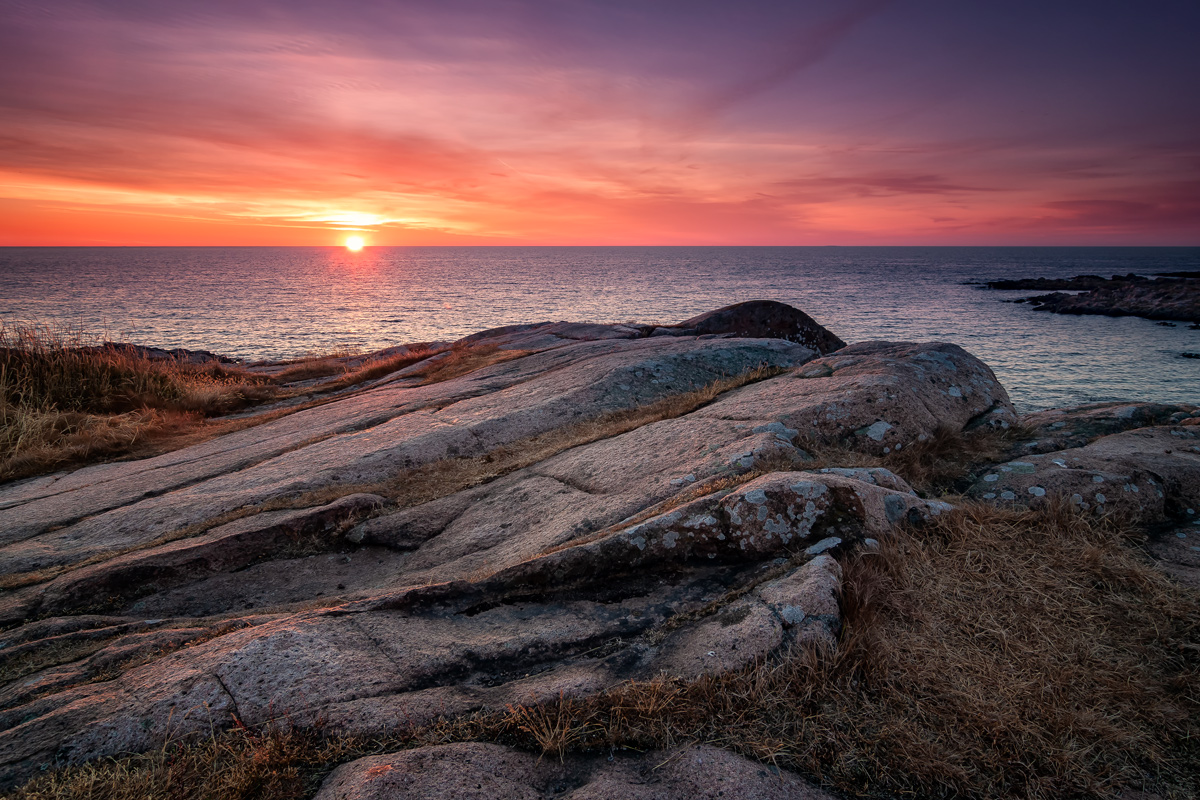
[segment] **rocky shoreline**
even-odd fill
[[[1133,529],[1157,533],[1163,569],[1195,587],[1200,555],[1200,406],[1111,403],[1019,417],[989,367],[953,343],[868,342],[849,345],[794,308],[759,300],[662,327],[548,322],[483,331],[429,357],[429,361],[481,346],[513,356],[434,384],[418,379],[421,361],[321,405],[153,458],[100,465],[0,485],[0,668],[0,771],[8,788],[48,767],[155,748],[237,726],[290,725],[363,736],[509,706],[594,696],[631,680],[694,679],[740,670],[797,649],[837,650],[844,622],[843,575],[847,561],[972,503],[1003,509],[1061,507],[1090,519],[1122,518]],[[576,755],[554,764],[501,745],[463,742],[379,755],[344,765],[327,777],[320,798],[540,797],[569,786],[572,797],[717,797],[829,797],[803,778],[703,744],[638,758]],[[953,461],[960,466],[923,484],[901,477],[907,468]],[[642,794],[650,770],[666,761],[657,794]]]
[[[984,284],[987,288],[1005,290],[1058,290],[1050,293],[1018,299],[1011,302],[1032,304],[1036,310],[1064,314],[1120,316],[1135,316],[1155,320],[1192,322],[1200,325],[1200,273],[1185,272],[1163,274],[1154,279],[1134,274],[1105,278],[1093,275],[1077,276],[1067,279],[1049,279],[1043,278],[989,281]],[[1077,291],[1068,295],[1064,290]]]

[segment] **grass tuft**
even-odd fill
[[[82,767],[69,768],[34,780],[7,796],[16,800],[144,800],[163,798],[178,800],[230,800],[234,798],[284,800],[313,796],[323,775],[338,762],[376,751],[369,741],[344,737],[323,737],[319,732],[277,728],[256,730],[239,727],[196,742],[171,741],[159,750],[126,758],[102,760]]]
[[[426,367],[414,371],[411,376],[422,378],[422,384],[429,384],[446,381],[491,365],[519,358],[528,355],[530,351],[520,350],[503,350],[493,344],[477,345],[458,343],[438,358],[432,359]]]

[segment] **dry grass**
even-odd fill
[[[314,357],[306,360],[299,361],[279,372],[271,375],[271,380],[277,383],[286,384],[346,374],[347,370],[344,362],[334,357]]]
[[[317,386],[296,390],[292,396],[309,391],[329,392],[338,390],[379,378],[430,357],[436,352],[423,345],[413,347],[405,352],[389,356],[367,358],[353,367],[348,360],[355,354],[339,353],[316,356],[294,362],[285,369],[272,375],[270,379],[275,384],[289,384],[335,376],[335,380],[322,383]]]
[[[0,482],[39,474],[65,465],[86,463],[129,453],[139,448],[176,437],[194,430],[203,420],[195,413],[150,410],[136,411],[114,415],[93,415],[74,412],[33,412],[8,408],[0,411],[0,454]]]
[[[332,391],[356,385],[379,378],[428,358],[434,352],[428,349],[413,349],[408,352],[381,358],[369,359],[353,369],[347,370],[337,379],[321,386],[321,391]]]
[[[173,742],[156,751],[127,758],[104,761],[37,779],[8,797],[24,800],[170,800],[228,800],[235,798],[263,800],[288,800],[312,796],[328,766],[379,749],[367,740],[322,737],[318,732],[289,730],[252,731],[241,727],[195,743]]]
[[[1015,443],[1029,437],[1024,429],[1013,428],[1002,431],[984,428],[966,432],[940,426],[926,441],[912,443],[883,457],[881,463],[905,479],[915,488],[928,494],[939,494],[964,491],[969,478],[980,466],[1010,459]]]
[[[1006,513],[975,505],[942,517],[932,527],[902,537],[878,555],[866,555],[846,565],[845,628],[837,653],[802,651],[749,669],[690,682],[665,679],[627,685],[595,698],[559,700],[535,711],[512,709],[446,726],[441,737],[495,739],[546,750],[667,747],[680,742],[705,741],[808,774],[847,793],[875,796],[970,797],[1112,797],[1126,787],[1147,787],[1170,797],[1194,797],[1200,783],[1200,596],[1173,583],[1126,547],[1121,529],[1055,508],[1043,513]]]
[[[495,344],[474,345],[466,344],[456,344],[441,357],[430,362],[428,366],[413,372],[411,377],[421,377],[421,384],[430,384],[445,381],[491,365],[519,358],[528,355],[531,351],[517,350],[502,350]]]
[[[813,459],[800,465],[798,469],[813,470],[829,467],[884,467],[903,478],[920,493],[929,496],[958,493],[965,489],[974,473],[984,466],[1012,458],[1015,444],[1028,438],[1028,432],[1018,427],[1002,431],[983,428],[966,432],[947,427],[939,427],[926,441],[915,441],[887,455],[875,455],[856,450],[849,446],[806,440],[799,441],[797,445],[812,455]]]
[[[106,457],[127,451],[136,444],[192,427],[205,417],[226,413],[273,396],[261,378],[215,363],[195,364],[166,359],[152,360],[126,348],[92,345],[84,334],[34,325],[14,326],[0,323],[0,481],[48,470],[60,465]]]
[[[1062,507],[1023,514],[970,505],[848,562],[842,603],[846,621],[837,651],[801,649],[745,669],[692,681],[665,678],[623,685],[597,696],[508,709],[392,733],[378,740],[323,738],[315,731],[226,732],[201,743],[80,767],[34,780],[12,798],[196,798],[307,797],[333,765],[362,755],[409,746],[471,740],[495,741],[553,755],[624,747],[642,750],[705,741],[802,773],[850,795],[991,798],[1115,797],[1123,788],[1153,789],[1168,798],[1195,797],[1200,785],[1200,596],[1169,581],[1125,545],[1125,532],[1111,521],[1076,516]]]
[[[62,467],[117,457],[157,454],[229,431],[227,426],[209,427],[205,420],[267,402],[340,391],[373,380],[429,357],[431,350],[419,349],[388,357],[369,359],[350,370],[334,355],[305,359],[270,377],[216,363],[196,364],[169,359],[150,359],[131,349],[93,344],[98,339],[79,332],[40,325],[0,325],[0,481],[27,477]],[[290,384],[333,376],[332,380],[305,387]],[[284,410],[290,414],[310,406],[304,405]],[[277,414],[249,424],[275,419]]]

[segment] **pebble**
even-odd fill
[[[805,550],[806,555],[817,555],[835,547],[839,546],[842,542],[841,538],[837,537],[829,537],[819,541]]]

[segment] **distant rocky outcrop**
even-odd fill
[[[982,284],[988,288],[1000,290],[1038,290],[1042,291],[1065,290],[1087,291],[1108,284],[1110,280],[1097,275],[1084,275],[1067,278],[1031,278],[1007,279],[987,281]],[[1131,273],[1126,276],[1113,276],[1112,281],[1130,280],[1141,281],[1147,280],[1142,276]]]
[[[1082,290],[1074,295],[1060,291],[1021,299],[1013,302],[1028,302],[1037,310],[1064,314],[1122,316],[1135,316],[1158,320],[1176,320],[1200,322],[1200,279],[1193,273],[1169,273],[1153,279],[1133,274],[1105,279],[1098,276],[1078,276],[1067,279],[1028,279],[989,281],[985,285],[992,289]]]
[[[485,331],[428,356],[433,361],[478,346],[521,353],[433,384],[418,362],[333,401],[151,459],[98,465],[0,486],[0,667],[0,773],[10,785],[49,765],[147,749],[234,725],[321,724],[329,731],[365,734],[511,704],[592,695],[627,680],[723,673],[803,642],[837,646],[842,554],[892,535],[899,526],[922,526],[950,509],[881,466],[813,465],[810,451],[826,449],[878,460],[943,436],[1018,429],[1019,420],[992,370],[964,350],[945,343],[842,342],[798,311],[757,302],[730,307],[671,327],[546,322]],[[973,497],[1012,505],[1061,492],[1094,509],[1135,508],[1148,523],[1179,522],[1200,502],[1200,448],[1193,406],[1097,408],[1026,419],[1041,441],[1077,449],[1045,454],[1030,446],[981,475]],[[822,797],[796,776],[776,774],[724,751],[697,746],[676,751],[654,794],[641,794],[652,757],[546,762],[493,745],[471,744],[378,756],[341,767],[326,783],[321,798],[436,797],[460,784],[489,797],[527,797],[569,784],[572,797]],[[1096,476],[1124,493],[1102,503],[1095,497]]]

